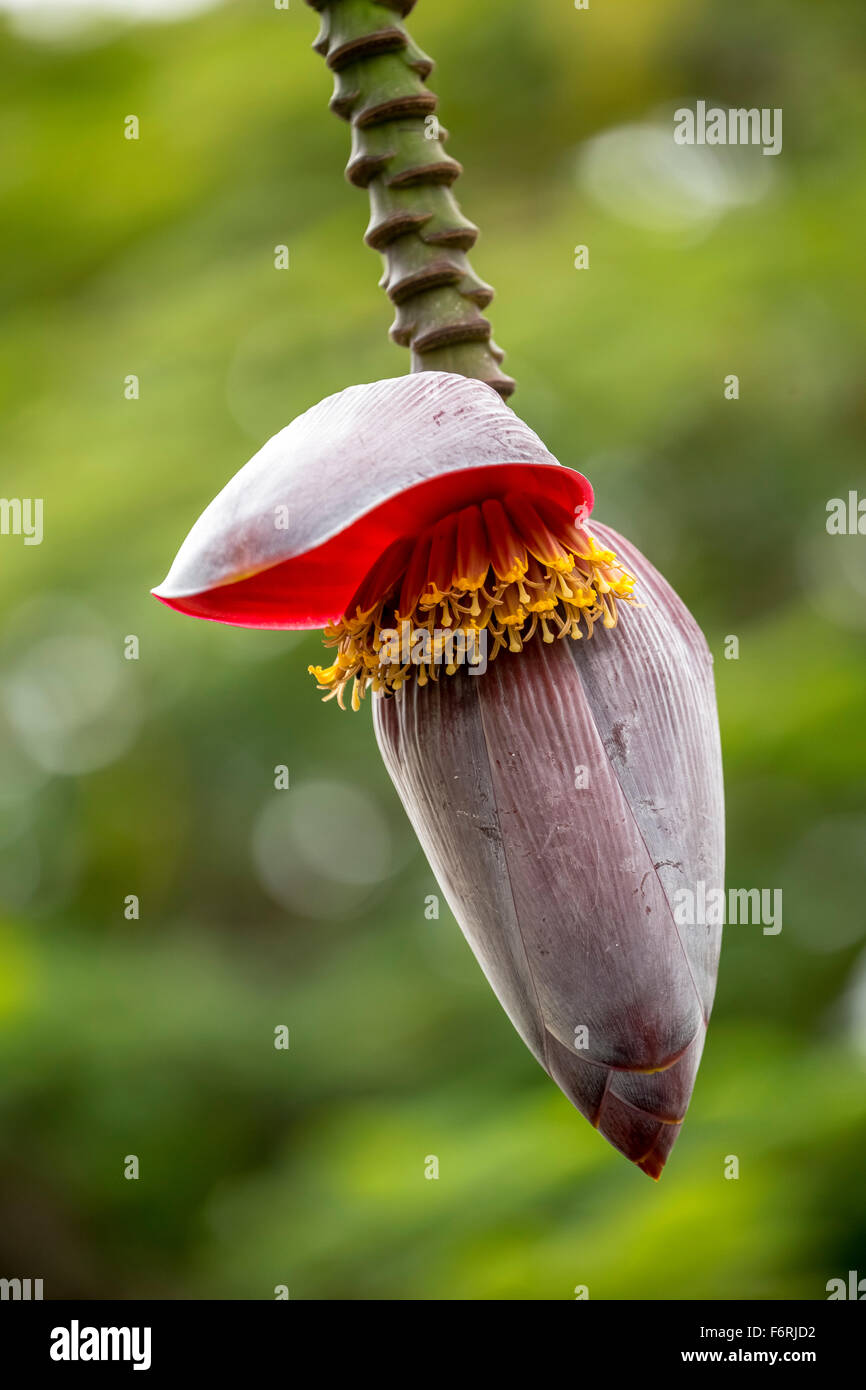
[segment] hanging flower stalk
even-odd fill
[[[357,709],[369,690],[379,749],[428,860],[478,961],[522,1039],[571,1101],[621,1152],[656,1179],[664,1167],[691,1096],[715,989],[720,928],[678,924],[672,907],[678,890],[723,882],[723,790],[711,658],[700,630],[672,588],[629,542],[590,518],[594,495],[584,476],[561,465],[504,401],[513,388],[480,310],[492,296],[465,260],[476,231],[461,215],[448,188],[460,169],[431,134],[435,99],[424,84],[432,66],[401,25],[409,0],[315,0],[323,20],[316,46],[335,73],[334,109],[353,123],[349,179],[368,188],[373,212],[366,239],[385,256],[384,284],[398,309],[392,335],[411,349],[413,376],[350,387],[314,406],[280,432],[229,482],[192,528],[157,596],[183,613],[252,627],[324,629],[332,660],[311,669],[324,696]]]

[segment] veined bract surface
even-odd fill
[[[426,688],[410,683],[393,698],[374,700],[375,731],[387,768],[448,902],[493,989],[527,1046],[572,1102],[624,1155],[658,1178],[679,1131],[691,1095],[715,990],[721,927],[676,923],[676,893],[699,882],[721,888],[724,856],[722,771],[711,662],[701,631],[669,585],[629,543],[596,522],[592,531],[626,562],[645,607],[623,611],[615,631],[601,631],[589,641],[532,642],[518,655],[504,654],[481,676],[466,667]]]

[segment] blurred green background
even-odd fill
[[[866,1269],[866,954],[864,950],[866,537],[827,535],[826,501],[865,487],[863,223],[866,216],[866,11],[855,1],[624,0],[577,13],[568,0],[421,0],[409,28],[439,65],[431,82],[465,174],[455,191],[483,233],[472,264],[499,292],[490,314],[519,389],[513,403],[560,459],[592,477],[599,517],[627,533],[669,577],[703,625],[716,659],[728,791],[729,885],[784,890],[784,930],[728,929],[714,1017],[688,1120],[659,1186],[622,1160],[571,1108],[517,1039],[449,915],[425,919],[425,896],[437,891],[377,755],[369,718],[320,704],[305,665],[319,653],[319,637],[218,628],[173,614],[148,597],[203,505],[271,433],[330,391],[407,370],[407,355],[389,342],[377,256],[362,245],[367,198],[342,180],[350,132],[327,111],[331,80],[315,53],[313,11],[244,0],[166,22],[0,16],[2,495],[45,498],[44,544],[0,537],[0,1276],[44,1277],[46,1297],[270,1298],[279,1283],[296,1299],[569,1299],[585,1283],[592,1298],[824,1298],[827,1279]],[[713,105],[784,108],[784,150],[675,148],[672,111],[701,98]],[[574,245],[590,246],[590,270],[574,270]],[[289,766],[291,790],[274,791],[275,765]],[[290,246],[290,270],[273,269],[277,243]],[[139,115],[140,140],[122,138],[126,115]],[[125,1155],[139,1156],[140,1180],[123,1179]],[[727,374],[740,376],[740,400],[723,398]],[[140,920],[123,917],[127,894],[140,896]],[[740,1180],[724,1180],[726,1155],[739,1157]],[[140,399],[124,399],[126,375],[140,377]],[[277,1025],[290,1028],[290,1050],[274,1050]],[[140,659],[124,660],[126,636],[139,637]],[[424,1180],[429,1154],[439,1157],[440,1180]]]

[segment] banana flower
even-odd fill
[[[679,1130],[695,1082],[715,986],[721,929],[707,925],[678,925],[672,905],[678,889],[723,885],[722,768],[710,654],[694,619],[664,579],[630,543],[600,523],[588,524],[594,496],[584,476],[560,464],[491,386],[458,374],[427,372],[349,388],[317,404],[269,441],[225,487],[196,522],[156,596],[182,613],[245,626],[324,630],[334,660],[311,669],[324,696],[358,707],[368,691],[382,757],[424,851],[475,956],[520,1036],[567,1097],[612,1144],[653,1178],[659,1177]]]

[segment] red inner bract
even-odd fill
[[[178,595],[155,594],[167,606],[190,615],[241,626],[277,629],[316,629],[335,621],[344,613],[362,581],[389,546],[402,537],[416,536],[438,519],[471,504],[504,497],[513,490],[556,503],[577,519],[588,517],[594,498],[589,481],[576,471],[554,464],[510,464],[489,465],[443,474],[407,488],[360,517],[316,547],[246,577],[197,592]]]

